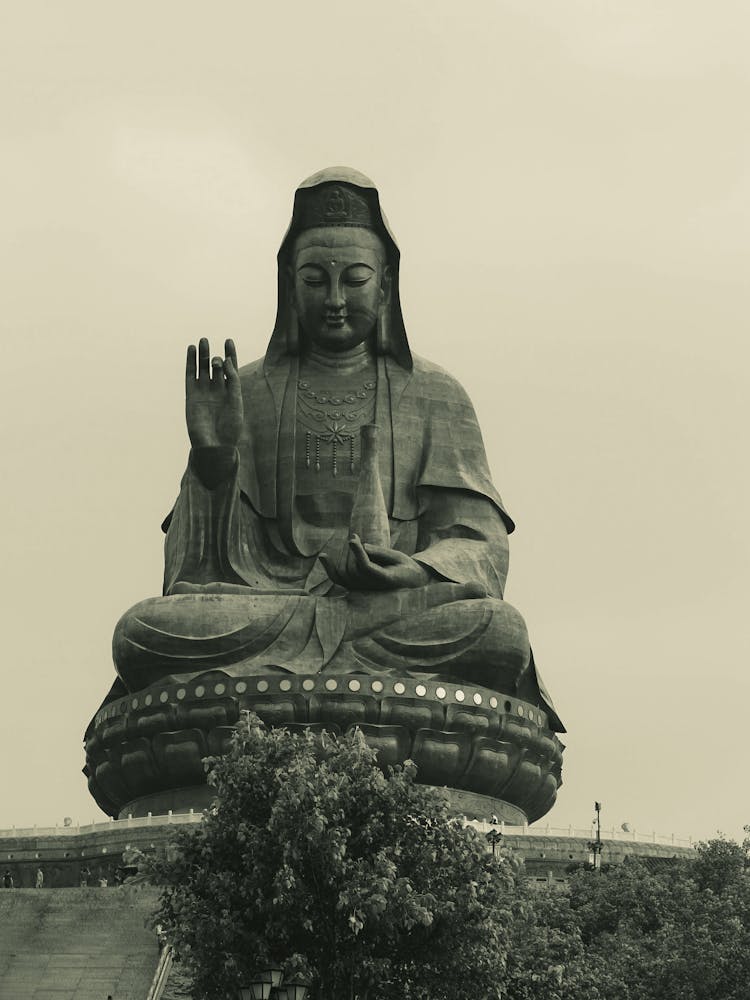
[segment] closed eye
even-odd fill
[[[349,268],[344,273],[344,278],[345,282],[348,286],[357,287],[364,285],[371,279],[374,274],[374,270],[367,265],[363,264],[356,264]]]
[[[299,274],[304,284],[310,287],[319,287],[325,284],[326,280],[326,274],[320,267],[308,264],[299,269]]]

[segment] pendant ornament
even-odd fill
[[[349,471],[354,474],[356,461],[356,445],[362,425],[373,422],[377,381],[369,378],[353,388],[342,391],[314,388],[306,378],[297,381],[297,413],[299,422],[305,430],[305,467],[319,473],[321,469],[321,443],[329,446],[331,460],[330,472],[334,477],[338,477],[340,448],[347,445]]]

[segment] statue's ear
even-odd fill
[[[383,268],[383,272],[381,282],[381,294],[384,305],[389,305],[391,300],[392,287],[393,283],[393,270],[390,264],[388,264]]]

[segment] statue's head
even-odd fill
[[[284,355],[295,355],[306,342],[330,351],[343,351],[369,340],[377,352],[391,355],[404,367],[411,368],[411,358],[401,312],[398,287],[399,252],[379,205],[378,192],[365,176],[347,168],[329,168],[310,177],[297,189],[291,223],[279,251],[279,298],[276,322],[265,362],[272,365]]]
[[[390,286],[390,271],[383,242],[373,229],[361,227],[316,227],[301,231],[294,241],[288,275],[292,305],[299,324],[300,334],[306,342],[332,352],[344,351],[357,346],[368,340],[374,345],[384,312],[388,305]]]

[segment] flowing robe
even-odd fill
[[[313,523],[302,515],[295,484],[299,442],[296,426],[298,358],[286,356],[272,365],[259,360],[240,370],[245,416],[244,431],[238,448],[193,449],[176,504],[166,521],[164,597],[143,601],[124,616],[115,631],[114,654],[120,676],[131,691],[166,675],[220,668],[228,673],[282,671],[298,673],[406,673],[451,681],[464,680],[531,699],[556,716],[535,671],[523,618],[502,599],[508,567],[508,533],[514,526],[490,478],[484,447],[473,407],[462,387],[444,370],[416,356],[410,371],[385,356],[377,359],[376,419],[381,435],[379,463],[393,546],[427,567],[431,580],[423,587],[386,592],[348,592],[330,580],[319,558],[321,551],[340,559],[348,544],[349,524],[345,516],[336,523]]]

